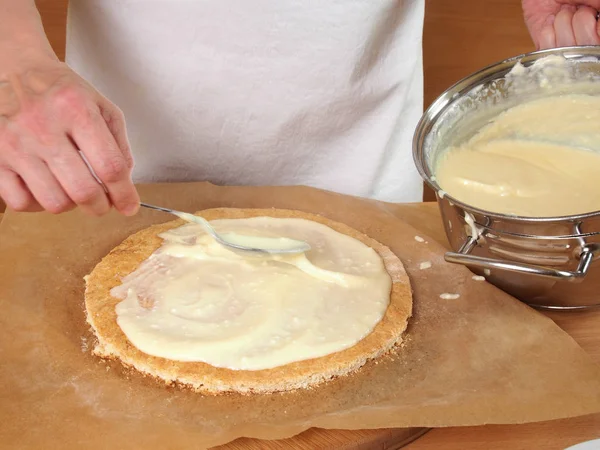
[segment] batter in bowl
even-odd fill
[[[534,100],[509,109],[483,128],[471,139],[461,146],[450,148],[438,159],[435,175],[440,187],[451,196],[472,206],[489,211],[527,217],[547,217],[580,214],[600,210],[600,97],[589,95],[565,95]]]

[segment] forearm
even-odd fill
[[[53,59],[57,58],[50,45],[43,28],[40,16],[36,7],[34,0],[0,0],[0,70],[10,70],[10,66],[23,64],[33,57]]]

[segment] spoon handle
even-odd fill
[[[148,204],[140,201],[140,206],[150,209],[168,213],[176,216],[188,222],[196,223],[202,226],[208,234],[209,234],[220,244],[231,249],[254,253],[258,252],[263,253],[279,254],[286,253],[303,253],[310,250],[310,246],[305,242],[289,239],[287,240],[294,243],[294,247],[290,248],[281,248],[281,238],[263,238],[274,241],[275,245],[263,247],[256,245],[256,237],[252,238],[245,237],[245,239],[250,239],[250,243],[244,243],[240,244],[238,239],[233,241],[228,236],[228,238],[218,234],[208,221],[202,217],[180,211]]]
[[[164,212],[172,214],[176,213],[175,212],[174,210],[166,208],[148,204],[143,202],[140,202],[140,206],[147,208]]]
[[[196,223],[202,226],[205,230],[207,232],[217,240],[217,241],[222,242],[222,238],[219,236],[206,219],[198,216],[180,211],[140,202],[140,206],[150,209],[168,213],[176,216],[188,222]]]

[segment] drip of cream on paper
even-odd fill
[[[430,261],[425,261],[420,263],[419,268],[421,270],[425,270],[431,268],[432,264]]]

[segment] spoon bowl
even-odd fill
[[[301,241],[283,237],[276,238],[251,236],[234,233],[227,233],[219,234],[206,219],[192,214],[167,208],[157,206],[141,202],[140,205],[143,207],[168,213],[176,216],[188,222],[201,225],[205,231],[213,237],[215,241],[227,248],[235,251],[252,253],[253,254],[297,254],[306,252],[311,248],[308,243]]]

